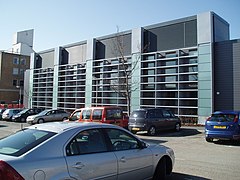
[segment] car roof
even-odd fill
[[[222,111],[217,111],[212,114],[217,114],[215,115],[220,114],[239,114],[240,112],[240,111],[224,110]]]
[[[98,128],[107,127],[105,128],[116,127],[114,128],[119,127],[114,125],[101,123],[87,122],[51,122],[49,123],[38,124],[27,127],[29,129],[35,129],[48,131],[58,133],[71,129],[80,128],[85,128],[89,127],[94,128]]]

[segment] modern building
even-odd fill
[[[4,50],[0,51],[0,104],[16,104],[23,103],[23,96],[27,97],[27,95],[24,91],[24,72],[28,69],[30,68],[30,57],[33,52],[33,30],[24,30],[26,31],[21,31],[14,34],[12,48],[6,51]]]
[[[131,93],[131,110],[144,107],[165,107],[170,109],[184,121],[203,123],[208,116],[215,110],[225,109],[240,110],[239,97],[240,82],[239,75],[240,58],[239,54],[240,48],[240,44],[238,40],[229,40],[229,24],[223,19],[213,12],[205,12],[197,15],[143,27],[138,28],[126,31],[58,47],[44,51],[32,54],[30,69],[26,74],[25,78],[30,82],[24,86],[26,90],[29,94],[29,98],[25,99],[25,104],[30,107],[61,108],[68,110],[73,110],[80,107],[110,105],[117,105],[123,107],[127,112],[127,103],[126,98],[116,91],[122,88],[122,82],[126,83],[126,79],[123,80],[126,74],[130,75],[129,82]],[[116,50],[116,42],[120,42],[120,50]]]

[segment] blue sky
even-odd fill
[[[6,50],[11,48],[13,34],[18,31],[34,29],[34,50],[38,52],[44,50],[85,40],[95,37],[100,37],[117,32],[117,26],[122,31],[158,23],[190,16],[209,11],[213,11],[227,21],[230,25],[230,39],[240,39],[240,0],[0,0],[0,16],[1,20],[0,31],[0,50]]]

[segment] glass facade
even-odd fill
[[[197,117],[198,109],[198,51],[197,47],[193,47],[189,48],[179,49],[172,51],[163,51],[143,54],[141,64],[141,86],[140,107],[163,107],[171,109],[173,112],[181,117]]]
[[[213,110],[213,79],[212,75],[213,69],[212,63],[213,61],[212,46],[214,38],[212,32],[216,32],[212,23],[214,16],[213,12],[209,12],[198,15],[136,29],[117,34],[102,37],[63,47],[59,47],[59,52],[47,51],[35,55],[32,64],[30,85],[32,93],[31,107],[41,107],[50,108],[55,107],[67,110],[74,110],[77,108],[89,106],[108,106],[114,105],[122,107],[126,113],[128,111],[127,102],[124,94],[127,87],[131,92],[131,110],[147,107],[162,107],[169,108],[182,119],[191,119],[195,121],[205,120]],[[122,51],[117,51],[116,44],[116,38],[121,38]],[[228,27],[224,23],[220,26]],[[228,33],[226,29],[222,35]]]

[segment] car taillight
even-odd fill
[[[236,115],[233,122],[236,123],[238,122],[238,118],[240,118]]]
[[[24,179],[14,168],[4,161],[0,161],[0,179],[3,180],[24,180]]]

